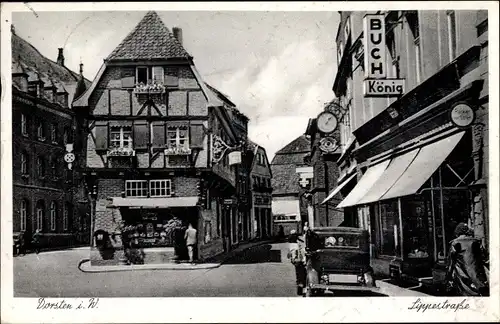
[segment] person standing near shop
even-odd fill
[[[42,234],[41,235],[40,229],[36,229],[36,230],[32,237],[32,241],[33,247],[35,251],[35,252],[37,255],[40,251],[40,238]]]
[[[184,237],[186,241],[186,245],[188,250],[189,260],[193,265],[194,263],[194,251],[197,241],[197,230],[193,228],[192,224],[190,222],[185,232],[185,236]]]
[[[295,268],[296,277],[297,293],[298,295],[302,295],[303,289],[305,285],[306,272],[304,254],[304,246],[301,245],[305,242],[299,237],[295,230],[291,230],[288,240],[289,246],[289,251],[288,256]]]
[[[481,241],[473,237],[473,233],[465,223],[459,223],[456,228],[455,233],[456,238],[450,242],[449,263],[446,277],[449,287],[453,290],[455,294],[463,296],[489,296],[489,287],[485,269],[485,265]]]

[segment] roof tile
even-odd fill
[[[129,60],[138,59],[145,60],[175,58],[191,58],[180,42],[176,39],[170,31],[164,24],[156,12],[150,10],[137,25],[113,51],[106,60]]]

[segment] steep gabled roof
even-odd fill
[[[106,60],[145,60],[160,59],[177,58],[190,59],[191,57],[183,47],[181,43],[176,39],[170,31],[164,24],[156,12],[150,10],[137,25],[113,51]]]
[[[310,141],[305,135],[301,135],[288,144],[277,152],[276,155],[280,154],[301,153],[305,153],[310,152]]]

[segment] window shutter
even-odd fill
[[[108,146],[108,123],[105,121],[96,121],[95,124],[95,134],[96,150],[107,150]]]
[[[135,121],[134,124],[133,137],[134,135],[134,148],[137,149],[146,149],[148,148],[149,140],[149,126],[147,122],[145,121]]]
[[[163,122],[153,122],[152,125],[152,144],[154,148],[164,148],[165,146],[165,123]]]
[[[126,68],[122,68],[121,75],[121,79],[122,87],[125,88],[130,88],[135,86],[135,68],[133,67],[124,67]]]
[[[204,142],[203,142],[205,135],[205,131],[204,126],[202,123],[198,122],[192,122],[190,126],[190,147],[193,148],[203,148],[204,146]]]
[[[176,67],[169,67],[165,69],[165,86],[170,87],[178,87],[179,83],[179,79],[178,75],[179,73],[179,69]]]

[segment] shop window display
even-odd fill
[[[400,246],[401,239],[400,234],[399,219],[398,200],[392,200],[390,201],[384,201],[379,203],[380,235],[381,240],[380,253],[381,255],[401,257],[401,250]]]
[[[432,227],[430,226],[426,207],[426,202],[422,199],[415,198],[402,198],[401,204],[402,208],[403,222],[404,226],[403,231],[404,240],[405,244],[403,245],[405,258],[410,259],[426,259],[430,257],[432,249],[432,244],[430,238],[433,232],[429,233],[430,228],[432,232]]]

